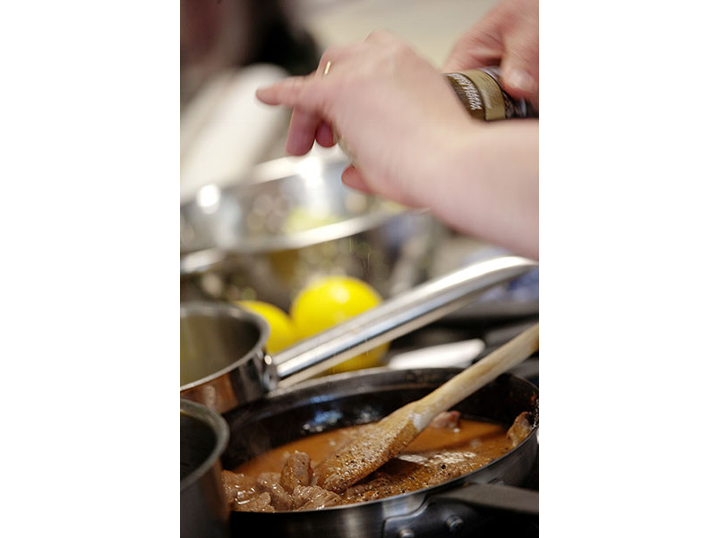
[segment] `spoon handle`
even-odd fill
[[[421,424],[423,428],[439,413],[447,410],[473,393],[503,373],[522,362],[539,348],[539,323],[535,325],[525,331],[456,376],[417,402],[416,412],[422,417]]]

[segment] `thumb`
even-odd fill
[[[342,172],[341,179],[346,186],[365,193],[372,194],[372,190],[355,166],[350,165]]]
[[[524,66],[504,61],[501,65],[502,80],[504,89],[514,98],[523,98],[533,101],[537,101],[538,89],[538,82],[529,70]]]
[[[537,101],[539,86],[539,72],[537,58],[533,60],[528,59],[528,55],[520,55],[510,47],[501,62],[501,75],[504,88],[509,94],[515,98],[523,98],[535,102]]]

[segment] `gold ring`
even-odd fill
[[[328,61],[325,66],[321,78],[326,76],[329,72],[332,62],[330,61]]]

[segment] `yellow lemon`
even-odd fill
[[[295,298],[291,306],[290,315],[295,325],[299,339],[306,338],[331,327],[381,303],[383,298],[370,286],[361,280],[345,276],[329,276],[318,278],[303,289]],[[384,344],[367,352],[352,358],[332,368],[330,372],[341,372],[377,366],[390,345]]]
[[[266,349],[268,353],[272,354],[283,349],[292,344],[297,340],[297,332],[294,324],[290,317],[281,309],[271,304],[260,301],[247,301],[237,301],[238,305],[263,317],[268,323],[270,327],[270,333],[266,345]]]

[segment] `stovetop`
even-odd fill
[[[394,340],[385,359],[386,363],[391,363],[397,357],[414,351],[425,350],[453,343],[479,341],[481,349],[473,357],[457,355],[455,350],[437,348],[437,366],[465,366],[480,359],[507,342],[539,321],[539,267],[507,283],[492,288],[465,307],[450,313],[434,323]],[[505,250],[463,235],[449,234],[438,246],[432,261],[426,270],[425,278],[431,279],[475,262],[510,254]],[[537,354],[510,371],[539,385],[539,362]],[[458,360],[458,364],[447,364],[453,360]],[[426,363],[422,366],[433,366]]]

